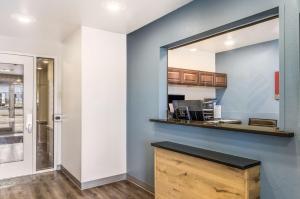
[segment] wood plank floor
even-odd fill
[[[153,195],[147,192],[133,184],[127,181],[123,181],[103,186],[82,191],[79,189],[71,182],[59,171],[57,172],[53,172],[31,176],[22,177],[8,180],[0,181],[0,198],[3,199],[154,199]]]

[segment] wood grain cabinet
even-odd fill
[[[168,83],[171,84],[175,84],[188,85],[197,86],[216,87],[222,87],[226,88],[227,86],[227,74],[210,72],[204,71],[189,70],[169,67],[168,70]]]
[[[173,84],[181,84],[182,80],[182,71],[181,69],[169,68],[168,71],[168,83]]]
[[[187,70],[183,70],[182,73],[182,82],[181,82],[182,84],[191,85],[198,85],[198,71]]]
[[[227,74],[219,73],[215,73],[214,76],[214,86],[217,87],[227,87]]]
[[[212,72],[206,72],[200,71],[199,74],[199,85],[202,86],[207,86],[211,87],[214,86],[214,73]]]
[[[257,166],[243,170],[220,164],[214,162],[167,150],[159,148],[155,148],[155,199],[260,199],[260,166]]]

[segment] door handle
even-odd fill
[[[31,134],[32,132],[32,114],[27,114],[26,121],[26,127],[25,127],[28,133]]]

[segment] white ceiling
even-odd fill
[[[118,1],[125,5],[125,9],[119,12],[111,12],[104,5],[103,7],[105,1],[113,1],[111,0],[2,0],[0,6],[0,35],[14,36],[17,37],[61,41],[69,34],[81,25],[122,33],[129,33],[143,26],[192,1],[193,0],[113,0]],[[32,16],[37,20],[31,24],[21,24],[14,20],[11,16],[14,13],[19,13]]]
[[[279,38],[279,19],[274,19],[245,28],[241,29],[228,33],[214,37],[201,41],[182,47],[181,47],[174,50],[181,51],[191,51],[191,53],[195,53],[197,48],[198,51],[207,51],[216,53],[230,50],[259,43],[274,40]],[[225,46],[225,42],[229,40],[236,42],[231,46]]]

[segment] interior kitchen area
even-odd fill
[[[276,17],[250,26],[243,27],[236,30],[210,37],[168,50],[168,117],[169,121],[185,122],[187,121],[195,125],[213,125],[213,127],[221,127],[244,128],[255,130],[263,129],[272,131],[278,129],[279,125],[279,102],[280,98],[279,87],[279,19]]]

